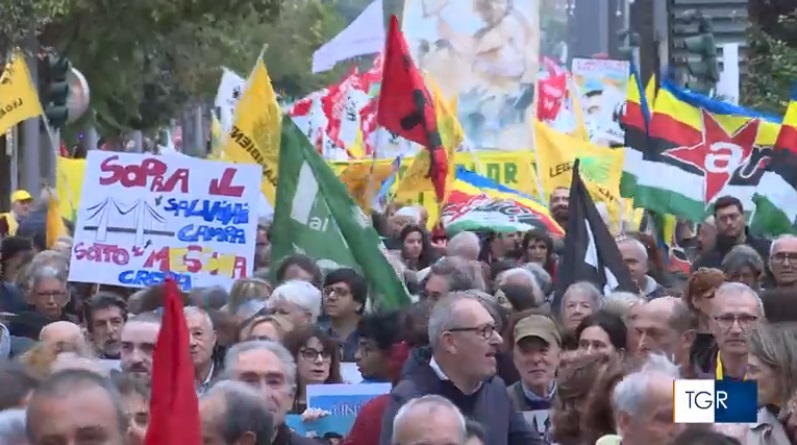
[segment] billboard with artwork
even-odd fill
[[[414,59],[421,69],[432,75],[448,98],[457,100],[458,115],[470,145],[476,148],[509,150],[528,149],[531,145],[531,110],[534,98],[534,83],[539,70],[540,40],[539,0],[406,0],[403,17],[403,30]]]

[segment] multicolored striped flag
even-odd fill
[[[447,202],[442,212],[441,220],[449,236],[464,231],[493,230],[499,232],[523,232],[534,229],[546,230],[552,237],[564,237],[564,230],[554,220],[546,206],[530,196],[499,184],[486,177],[459,167]]]
[[[739,198],[747,212],[753,208],[752,197],[766,168],[781,127],[779,118],[711,99],[682,89],[666,82],[658,90],[647,134],[639,131],[643,126],[639,120],[645,114],[637,115],[635,125],[628,126],[626,139],[637,138],[627,149],[621,193],[633,199],[636,206],[697,221],[703,220],[713,202],[721,196],[730,195]],[[630,99],[625,117],[628,122],[632,102]]]
[[[784,118],[772,155],[768,171],[762,176],[753,199],[756,206],[750,225],[751,229],[757,233],[774,236],[786,233],[797,233],[797,87],[796,87]]]

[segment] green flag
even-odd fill
[[[272,227],[272,257],[275,264],[293,253],[301,253],[313,258],[324,271],[342,267],[350,267],[361,273],[368,282],[378,308],[392,309],[411,303],[406,289],[386,257],[387,252],[368,218],[350,196],[347,189],[308,141],[307,137],[297,128],[290,117],[284,116],[282,124],[282,136],[279,157],[279,169],[274,219]]]

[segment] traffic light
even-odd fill
[[[641,39],[640,34],[636,32],[632,32],[628,29],[623,29],[617,32],[617,36],[620,42],[618,50],[621,57],[625,60],[633,60],[634,56],[634,50],[640,47],[640,43]]]
[[[51,127],[58,129],[64,127],[68,119],[67,99],[69,95],[69,85],[67,77],[71,69],[71,64],[68,59],[62,56],[54,55],[50,54],[45,57],[43,62],[40,66],[40,97],[45,115]]]
[[[681,19],[681,23],[688,25],[696,21],[698,25],[697,34],[673,39],[673,49],[685,52],[682,56],[676,59],[676,63],[682,70],[685,75],[684,87],[701,94],[708,95],[715,89],[720,77],[719,65],[717,55],[717,47],[710,20],[699,14],[694,14]]]

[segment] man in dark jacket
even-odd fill
[[[436,304],[429,319],[428,328],[433,353],[430,362],[416,365],[393,390],[382,420],[380,445],[391,445],[393,421],[401,406],[413,399],[427,395],[437,395],[447,398],[457,406],[465,417],[470,418],[482,424],[489,433],[487,443],[494,445],[530,445],[542,444],[540,437],[534,432],[515,408],[507,393],[505,383],[496,375],[497,369],[496,354],[502,341],[497,331],[494,319],[477,298],[464,296],[450,296]]]
[[[702,267],[721,269],[722,261],[727,253],[736,245],[745,244],[753,248],[765,259],[769,257],[771,241],[767,239],[755,237],[750,234],[746,222],[743,206],[738,198],[731,196],[724,196],[717,199],[714,205],[713,214],[717,231],[715,244],[707,249],[692,263],[692,272]],[[770,274],[768,267],[765,273]]]

